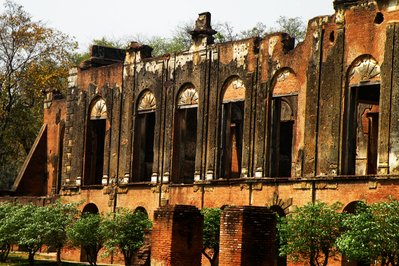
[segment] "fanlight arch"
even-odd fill
[[[91,105],[90,115],[90,119],[93,120],[106,119],[107,117],[107,108],[106,103],[104,99],[100,97],[99,97],[94,100],[93,101]]]
[[[353,61],[348,71],[348,76],[349,84],[351,85],[369,81],[379,81],[380,79],[381,70],[379,65],[377,61],[370,55],[362,55]]]
[[[140,112],[141,111],[152,111],[156,109],[156,99],[154,93],[149,90],[145,90],[141,95],[138,100],[137,110]]]
[[[190,84],[189,84],[185,86],[180,90],[180,91],[177,98],[177,104],[179,108],[190,106],[194,106],[198,105],[199,99],[198,93],[194,86]]]

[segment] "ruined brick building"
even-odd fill
[[[331,203],[339,200],[348,208],[361,199],[370,202],[385,200],[388,195],[399,197],[399,0],[335,0],[335,15],[314,18],[309,22],[305,40],[295,46],[295,40],[285,33],[275,33],[262,37],[218,44],[213,43],[214,31],[211,26],[209,13],[200,14],[192,34],[193,43],[188,51],[157,57],[151,57],[151,47],[133,42],[126,50],[94,46],[91,51],[91,58],[70,72],[68,92],[65,98],[50,90],[45,98],[44,124],[12,190],[13,196],[59,196],[66,201],[84,201],[83,207],[94,211],[107,212],[119,207],[145,210],[151,218],[160,206],[191,205],[197,208],[227,206],[254,206],[254,216],[262,212],[255,207],[268,207],[284,215],[293,207],[317,200]],[[221,258],[221,265],[230,264]]]

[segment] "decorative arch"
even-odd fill
[[[101,185],[103,177],[104,152],[105,144],[106,133],[107,117],[107,106],[105,100],[100,96],[96,96],[91,102],[89,106],[88,121],[87,119],[86,130],[84,165],[84,174],[83,185]]]
[[[155,111],[156,107],[157,107],[156,103],[156,99],[155,96],[152,91],[148,90],[144,90],[146,91],[142,92],[138,100],[137,109],[139,112],[142,111]]]
[[[198,106],[199,100],[199,98],[198,93],[195,87],[191,84],[185,84],[180,90],[177,97],[177,106],[180,108],[188,107],[193,106]]]
[[[353,61],[348,70],[348,75],[349,85],[358,84],[364,82],[371,82],[375,81],[376,82],[380,80],[380,76],[381,72],[380,67],[377,61],[370,55],[362,55]]]
[[[105,100],[101,97],[96,97],[92,102],[90,106],[90,119],[92,120],[107,119],[107,108]]]
[[[177,95],[177,108],[175,108],[174,119],[174,135],[172,161],[172,174],[171,181],[174,183],[193,183],[194,181],[197,137],[197,122],[199,97],[196,89],[192,84],[188,83],[181,87]]]

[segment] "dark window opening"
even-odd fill
[[[377,173],[378,143],[379,109],[380,87],[379,83],[372,85],[367,85],[351,87],[350,92],[351,94],[348,114],[349,118],[349,123],[347,126],[347,168],[346,170],[347,174],[353,174],[360,175]]]
[[[292,159],[292,154],[294,134],[295,116],[293,109],[291,106],[296,103],[297,96],[293,96],[289,97],[277,97],[272,99],[272,120],[271,129],[272,133],[271,138],[272,143],[271,164],[271,177],[291,177]]]
[[[172,182],[177,183],[193,183],[194,179],[195,165],[196,149],[197,127],[197,108],[179,108],[176,113],[175,124],[173,158],[173,173]]]
[[[104,148],[106,125],[106,119],[91,120],[91,118],[88,123],[86,138],[85,163],[85,170],[84,185],[90,185],[101,184],[103,175],[104,153]]]
[[[149,112],[147,113],[141,113],[137,114],[136,118],[135,131],[135,141],[134,139],[135,147],[134,152],[133,171],[133,175],[136,181],[143,182],[151,181],[153,163],[154,161],[154,141],[155,119],[155,112]]]
[[[241,102],[236,102],[224,103],[222,106],[222,122],[223,124],[221,134],[221,150],[220,177],[225,178],[239,178],[241,173],[242,151],[243,125],[244,127],[244,102],[240,101]]]

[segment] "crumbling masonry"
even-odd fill
[[[295,46],[295,40],[285,33],[270,34],[263,38],[253,38],[214,45],[210,13],[200,14],[192,34],[193,41],[189,51],[152,58],[151,47],[134,42],[125,50],[93,46],[90,59],[70,72],[68,92],[65,99],[51,90],[46,95],[43,127],[8,197],[28,196],[32,197],[60,195],[63,201],[83,201],[101,212],[108,212],[120,207],[145,210],[152,217],[168,217],[173,220],[174,215],[162,216],[162,210],[181,210],[174,205],[191,205],[199,209],[207,207],[248,206],[225,209],[242,218],[255,217],[269,226],[274,224],[266,217],[270,210],[286,215],[292,207],[318,200],[330,203],[338,200],[347,205],[360,200],[371,202],[385,200],[389,195],[399,197],[399,0],[335,0],[335,15],[310,19],[305,40]],[[77,259],[79,253],[71,251],[64,256]],[[151,254],[161,264],[158,258],[167,258],[172,255]],[[221,245],[221,256],[232,253]],[[246,260],[240,252],[241,258],[230,258],[233,262]],[[158,234],[168,230],[157,225]],[[272,225],[266,232],[273,239]],[[228,236],[224,236],[226,243],[230,241]]]

